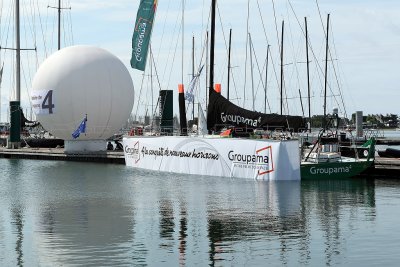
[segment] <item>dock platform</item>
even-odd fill
[[[367,176],[378,177],[385,177],[396,178],[400,178],[400,158],[387,158],[376,156],[374,165],[363,174]]]
[[[65,153],[63,148],[24,148],[16,149],[0,148],[0,158],[25,159],[55,160],[71,161],[88,162],[108,163],[121,164],[125,164],[124,154],[123,151],[109,151],[99,152],[69,153]]]

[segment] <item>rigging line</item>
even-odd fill
[[[176,18],[175,22],[172,36],[175,36],[177,30],[178,32],[178,38],[176,38],[177,42],[179,38],[180,26],[178,30],[177,28],[179,19],[179,16],[176,16]],[[169,67],[170,66],[166,63],[164,66],[164,69],[162,79],[164,81],[167,71],[168,67],[169,68],[170,72],[174,66],[172,64],[172,67]],[[166,62],[170,62],[171,53],[174,43],[172,42],[170,42],[170,47],[169,45],[167,60]]]
[[[300,48],[300,46],[298,46],[298,52],[296,53],[292,53],[293,59],[294,69],[292,73],[292,75],[296,75],[297,81],[297,87],[300,91],[301,89],[300,75],[299,72],[298,63],[299,63],[296,57],[297,54],[299,54]],[[290,19],[288,22],[290,36],[291,36],[290,40],[290,44],[292,48],[292,51],[295,51],[295,48],[293,40],[294,39],[293,34],[291,23]],[[286,5],[287,15],[289,18],[289,9],[288,5]],[[300,41],[297,43],[300,44]],[[290,80],[292,80],[291,78]]]
[[[257,1],[257,2],[259,13],[261,19],[264,32],[265,37],[267,42],[268,45],[269,43],[269,42],[265,27],[261,12],[261,10],[259,6],[258,0]],[[271,63],[275,76],[276,81],[279,88],[279,83],[277,75],[277,70],[276,72],[274,59],[271,55]],[[275,20],[275,28],[277,33],[278,47],[280,47],[279,38],[279,34],[278,34],[276,18],[275,12],[275,8],[274,1],[272,0],[273,7]]]
[[[151,58],[153,62],[153,68],[154,66],[155,75],[157,80],[158,88],[159,86],[159,91],[161,91],[161,86],[158,73],[155,61],[153,51],[152,53],[151,45],[150,48]]]
[[[51,45],[49,46],[46,41],[44,36],[49,30],[49,8],[50,4],[49,0],[47,5],[45,21],[44,22],[45,27],[43,31],[43,27],[42,30],[43,37],[44,49],[44,57],[47,58],[48,56]],[[39,10],[39,5],[38,8]]]
[[[217,9],[219,18],[222,31],[223,38],[225,46],[226,51],[228,52],[228,46],[224,29],[222,21],[222,16],[221,18],[220,10],[217,2]],[[231,76],[232,80],[234,80],[234,76],[233,72],[231,72]],[[235,86],[234,86],[235,92],[238,99],[237,90]],[[225,71],[225,68],[223,68],[223,71]],[[225,73],[221,74],[224,75],[224,74]]]
[[[260,17],[263,30],[267,43],[268,45],[269,43],[269,39],[267,35],[266,29],[263,18],[261,13],[261,9],[259,5],[259,1],[257,0],[257,5],[259,13],[259,15]]]
[[[250,4],[250,0],[248,0],[247,9],[247,18],[246,35],[246,42],[245,47],[246,51],[245,56],[245,75],[244,79],[243,98],[243,106],[241,107],[245,108],[245,104],[246,98],[245,96],[246,92],[247,69],[248,51],[248,44],[249,38],[248,40],[249,26],[249,14]]]
[[[276,32],[278,45],[279,49],[280,54],[281,53],[280,48],[280,41],[278,29],[276,14],[275,5],[274,0],[272,0],[273,9],[274,17],[275,28]]]
[[[204,41],[202,48],[202,51],[200,59],[198,64],[197,73],[199,73],[199,71],[203,64],[203,60],[206,52],[207,46],[207,42]],[[200,102],[200,90],[194,90],[195,94],[196,92],[196,97],[199,101],[197,102]],[[200,88],[200,75],[198,78],[198,82],[196,83],[196,87],[197,89]],[[190,89],[189,87],[188,89]]]
[[[70,32],[71,40],[71,45],[74,45],[74,41],[73,28],[72,13],[71,15],[72,11],[69,11],[68,14],[69,19],[70,23],[69,26],[70,24],[70,30],[69,28]],[[68,6],[71,6],[71,4],[69,0],[68,2]]]
[[[264,66],[266,65],[266,61],[261,72],[260,68],[260,65],[259,65],[252,40],[250,39],[251,44],[250,48],[252,48],[252,49],[256,63],[257,67],[260,77],[260,78],[259,82],[257,86],[257,90],[255,96],[256,94],[257,96],[260,83],[262,84],[263,88],[264,88],[265,84],[264,86],[263,76],[262,72],[264,71]],[[267,101],[270,112],[271,114],[271,110],[269,102],[267,97]]]
[[[167,16],[164,16],[164,21],[162,30],[161,39],[158,49],[157,56],[158,59],[160,57],[161,49],[163,46],[163,42],[165,31]],[[167,11],[166,9],[166,14],[170,14],[169,13],[170,8],[171,0],[168,1]],[[154,23],[153,24],[154,26]]]
[[[316,63],[316,68],[318,73],[319,70],[319,73],[323,75],[324,73],[323,69],[318,60],[318,57],[317,57],[311,44],[311,42],[309,42],[309,47],[313,58]],[[299,26],[304,36],[305,36],[305,32],[298,18],[290,1],[291,0],[288,0],[288,2],[294,15]],[[318,2],[317,1],[318,10],[322,25],[323,25],[322,19],[318,4]],[[321,88],[323,88],[321,77],[318,75],[320,82]],[[325,27],[323,26],[324,36],[326,37]]]
[[[12,35],[11,30],[12,32],[11,20],[13,11],[11,7],[7,10],[9,10],[8,16],[6,13],[7,18],[6,37],[5,43],[5,47],[8,47],[9,38],[12,38]],[[4,53],[4,57],[7,52],[6,50]]]
[[[153,63],[154,69],[156,73],[155,75],[156,75],[158,86],[159,84],[159,88],[161,91],[161,87],[158,77],[158,75],[154,59],[154,54],[152,52],[151,45],[150,47],[151,56]],[[158,107],[159,99],[159,93],[158,95],[155,107],[154,108],[154,113],[152,114],[155,114]],[[153,96],[152,94],[152,98],[153,100]],[[166,99],[165,100],[166,102]]]
[[[328,80],[328,87],[337,105],[340,106],[339,102],[336,98],[333,92],[333,90],[331,85]],[[318,8],[320,19],[323,26],[323,23],[321,13],[319,8],[318,1],[316,0],[316,3]],[[338,88],[340,93],[343,105],[343,107],[345,110],[344,101],[340,87]],[[328,52],[331,58],[333,58],[332,55],[331,50],[329,45],[328,48]],[[333,68],[334,70],[334,74],[337,80],[337,77],[334,63],[332,63]],[[325,31],[325,27],[323,27],[325,37],[325,39],[328,33]],[[321,72],[323,72],[321,66]],[[319,63],[317,63],[318,65],[319,67]],[[347,114],[346,111],[345,113]],[[332,30],[331,31],[332,33]]]
[[[2,24],[3,13],[4,1],[1,1],[0,4],[0,24],[1,26]],[[2,36],[2,28],[0,25],[0,62],[1,62],[2,54],[1,56],[1,52]],[[1,122],[1,118],[0,116],[0,120]],[[0,113],[1,115],[1,111]]]
[[[35,13],[32,11],[35,9],[32,9],[32,0],[31,1],[29,7],[30,7],[32,16],[29,16],[28,19],[27,19],[28,23],[27,23],[29,28],[33,33],[33,36],[31,36],[35,44],[35,48],[36,48],[36,28],[34,24],[35,24]],[[31,67],[30,57],[28,56],[27,55],[26,59],[28,63],[28,71],[27,71],[29,78],[28,76],[29,81],[33,81],[32,76],[30,71]],[[25,30],[26,42],[25,40],[26,44],[25,44],[28,48],[28,37],[27,30]],[[28,83],[26,79],[26,77],[24,77],[25,81],[25,88],[27,92],[28,90]],[[35,49],[36,54],[36,59],[37,57],[37,49]],[[30,19],[29,21],[29,17],[32,17],[32,22]],[[28,10],[26,10],[26,11],[28,15]],[[29,93],[28,91],[28,95],[29,97]],[[32,24],[29,23],[30,21]]]
[[[317,7],[319,15],[319,16],[323,30],[325,38],[326,38],[327,34],[325,30],[324,24],[321,13],[319,5],[318,0],[315,0]]]
[[[261,11],[258,0],[257,0],[257,4],[259,12],[259,13],[262,23],[264,33],[267,43],[268,46],[270,42],[267,35],[265,26],[261,12]],[[280,47],[278,30],[277,29],[277,25],[276,18],[274,1],[272,0],[274,14],[275,22],[275,27],[277,35],[278,45],[278,47]],[[270,59],[271,58],[272,67],[275,74],[275,77],[279,88],[279,83],[276,70],[275,67],[274,59],[271,55]],[[270,108],[270,112],[271,112],[271,108],[269,107]]]
[[[174,52],[172,59],[172,68],[171,66],[169,76],[167,84],[167,88],[169,88],[171,78],[174,64],[175,60],[178,47],[179,40],[180,34],[180,30],[182,25],[179,27],[178,36],[175,47]]]
[[[234,72],[231,71],[231,78],[233,83],[233,87],[235,92],[236,98],[236,100],[239,100],[240,99],[238,95],[238,92],[237,87],[238,87],[236,82]],[[238,103],[240,102],[238,101],[237,101]]]
[[[142,78],[141,85],[139,93],[139,98],[137,102],[136,113],[134,114],[138,114],[139,107],[140,101],[141,103],[141,98],[143,86],[144,80],[145,75],[143,73]]]
[[[47,47],[46,46],[46,45],[44,33],[42,20],[41,15],[39,11],[39,4],[37,0],[37,2],[36,7],[38,11],[38,18],[41,31],[41,37],[43,41],[43,45],[46,52]],[[47,57],[46,55],[45,59]]]
[[[346,108],[345,105],[344,101],[343,94],[340,84],[340,79],[338,76],[339,73],[336,70],[336,68],[334,62],[332,62],[332,64],[336,81],[340,95],[344,111],[345,116],[347,116]],[[331,23],[331,32],[333,47],[335,54],[337,55],[336,45],[335,40],[333,36],[333,28]],[[332,51],[330,50],[329,50],[330,52]],[[332,54],[331,57],[332,59]],[[338,62],[337,63],[338,65]],[[338,104],[339,106],[339,103]]]
[[[28,27],[30,31],[28,32],[33,33],[32,34],[31,38],[34,39],[36,36],[35,18],[35,16],[34,8],[32,8],[32,7],[32,1],[30,5],[29,4],[30,10],[28,10],[28,7],[26,7],[26,11],[28,15],[29,14],[28,12],[30,12],[30,13],[33,16],[29,16],[27,20],[28,22]],[[30,17],[31,19],[31,20],[29,19]],[[25,31],[27,32],[29,31]],[[28,40],[27,38],[26,40]],[[27,33],[26,34],[27,36]]]
[[[224,27],[222,22],[222,18],[220,12],[220,10],[218,6],[218,2],[217,5],[217,10],[220,23],[221,27],[222,34],[223,38],[226,51],[228,54],[228,46],[225,34]],[[225,70],[225,68],[222,69]]]
[[[53,17],[52,26],[52,32],[51,36],[55,36],[56,35],[55,31],[57,27],[56,22],[55,16]],[[54,46],[54,38],[49,39],[51,40],[51,48],[55,47]],[[48,7],[49,9],[49,6]]]

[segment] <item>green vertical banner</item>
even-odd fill
[[[135,27],[132,39],[132,48],[131,67],[138,70],[145,71],[146,62],[152,29],[155,13],[157,6],[157,0],[141,0],[136,19]]]
[[[9,141],[13,144],[18,143],[22,140],[20,138],[21,130],[21,116],[20,101],[10,101],[10,130]]]

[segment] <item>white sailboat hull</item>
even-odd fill
[[[154,137],[135,136],[131,137],[124,137],[123,141],[125,160],[127,166],[157,171],[202,175],[244,178],[267,180],[300,180],[300,158],[299,145],[297,140],[280,141],[260,139],[245,139],[210,137],[192,137],[166,136]]]

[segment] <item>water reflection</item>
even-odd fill
[[[374,180],[315,181],[297,182],[293,181],[273,182],[208,177],[159,174],[139,171],[135,172],[122,166],[30,161],[12,161],[0,160],[0,166],[9,173],[0,179],[0,249],[0,266],[29,264],[35,266],[83,265],[88,266],[109,265],[162,266],[225,265],[260,266],[268,262],[274,265],[310,265],[324,263],[328,265],[349,264],[348,237],[362,231],[369,222],[375,223],[377,217]],[[25,173],[20,169],[33,170]],[[397,188],[392,184],[390,188]]]
[[[375,185],[373,180],[363,179],[346,179],[348,180],[324,181],[306,181],[302,183],[302,201],[303,209],[306,213],[303,218],[308,221],[305,225],[309,226],[309,235],[317,230],[321,232],[321,237],[323,241],[321,250],[324,256],[323,260],[326,265],[336,264],[340,257],[341,251],[345,248],[346,242],[347,234],[352,234],[351,227],[349,232],[348,226],[352,227],[352,224],[356,224],[356,220],[360,219],[365,220],[375,220],[376,216],[375,203]],[[311,254],[311,245],[307,246],[308,254]],[[360,209],[366,212],[359,218],[360,213]]]
[[[17,256],[17,266],[23,266],[23,252],[22,248],[23,242],[23,229],[24,225],[23,224],[23,214],[19,208],[14,207],[12,210],[12,224],[15,226],[16,230],[16,242],[15,249]]]

